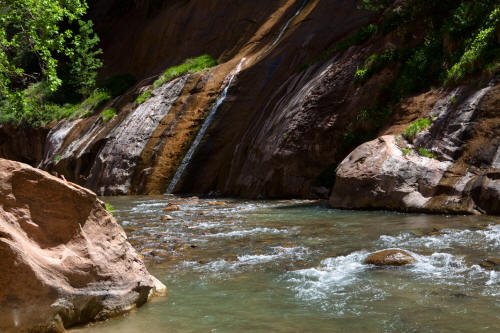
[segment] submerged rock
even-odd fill
[[[398,250],[394,249],[395,250],[385,250],[371,254],[365,259],[364,263],[379,266],[402,266],[410,264],[417,262],[417,261],[412,255],[407,252],[402,250]]]
[[[124,231],[107,212],[104,204],[93,192],[21,163],[0,159],[0,265],[3,274],[0,283],[0,332],[62,332],[65,328],[118,315],[143,304],[155,293],[165,293],[166,288],[149,274],[133,248],[128,242]]]
[[[499,270],[500,268],[500,259],[496,258],[487,258],[480,263],[480,266],[484,268],[491,269]]]

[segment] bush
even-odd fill
[[[405,131],[403,135],[406,139],[412,142],[416,135],[422,131],[428,129],[430,126],[432,122],[430,118],[421,118],[409,125],[409,126]]]
[[[154,87],[156,88],[173,79],[181,76],[188,73],[195,73],[204,69],[212,67],[218,64],[216,60],[209,55],[203,55],[199,57],[187,59],[183,64],[176,66],[171,67],[165,71],[163,75],[159,79],[154,82]]]
[[[103,121],[103,123],[106,123],[113,118],[116,114],[116,110],[113,108],[109,108],[101,112],[100,116]]]
[[[428,151],[427,149],[423,148],[419,148],[418,150],[418,154],[422,156],[434,159],[438,158],[434,155],[434,154]]]
[[[139,105],[143,103],[148,99],[150,98],[151,94],[153,89],[151,88],[150,88],[137,97],[134,103],[137,105]]]
[[[97,108],[101,106],[110,99],[110,95],[106,91],[96,90],[87,98],[80,103],[59,105],[46,101],[45,93],[43,90],[43,84],[39,83],[23,91],[19,91],[9,97],[0,103],[0,123],[10,123],[16,125],[26,124],[34,127],[38,126],[42,126],[54,120],[59,120],[64,118],[71,119],[90,116]]]
[[[481,60],[485,59],[488,52],[491,49],[496,45],[496,36],[497,26],[500,21],[500,8],[496,8],[490,15],[488,24],[473,37],[466,42],[467,48],[461,57],[459,61],[448,70],[445,82],[446,84],[451,83],[457,83],[465,77],[478,71]],[[498,58],[496,56],[492,58]]]

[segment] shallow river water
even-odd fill
[[[500,271],[483,269],[479,264],[485,258],[500,256],[500,220],[496,217],[440,216],[418,215],[383,212],[355,212],[328,209],[326,203],[300,200],[274,201],[206,200],[168,196],[102,198],[115,207],[114,215],[126,231],[132,244],[144,258],[151,273],[168,285],[170,296],[156,299],[143,307],[119,318],[71,331],[82,333],[235,332],[500,332]],[[371,252],[388,248],[400,248],[412,252],[419,261],[408,267],[379,269],[362,264],[364,258]],[[163,212],[166,207],[178,207],[178,210]],[[167,213],[174,219],[164,220]]]

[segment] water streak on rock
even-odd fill
[[[210,111],[202,126],[177,170],[167,189],[166,193],[169,194],[173,193],[185,170],[189,164],[192,158],[205,134],[211,124],[216,113],[218,109],[223,103],[227,97],[228,91],[233,81],[236,76],[241,70],[244,62],[247,59],[243,58],[240,62],[235,71],[230,74],[230,78],[220,97]]]

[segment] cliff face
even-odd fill
[[[102,194],[163,193],[169,188],[178,193],[210,193],[251,198],[302,197],[329,197],[335,178],[335,169],[358,144],[386,134],[400,135],[412,121],[432,114],[454,90],[433,90],[401,101],[390,116],[377,115],[375,120],[360,117],[362,111],[369,109],[385,96],[380,87],[385,86],[397,75],[397,68],[385,67],[360,85],[354,78],[356,71],[364,66],[370,55],[394,48],[411,47],[424,40],[425,35],[417,26],[407,39],[396,33],[377,34],[352,46],[334,50],[336,45],[372,22],[377,22],[381,14],[359,10],[355,1],[330,0],[231,1],[227,0],[193,1],[97,1],[91,1],[91,16],[101,37],[105,64],[102,76],[130,72],[142,81],[124,95],[105,105],[117,109],[117,116],[105,123],[98,115],[81,120],[60,122],[49,133],[40,168],[62,173],[69,179]],[[482,116],[482,106],[467,120],[451,115],[466,108],[466,100],[484,92],[477,84],[491,81],[492,89],[482,95],[478,103],[497,111],[496,82],[478,76],[472,83],[458,89],[456,98],[465,104],[456,105],[441,113],[428,134],[415,143],[415,147],[434,151],[440,164],[440,175],[432,184],[434,190],[425,192],[427,210],[440,211],[438,200],[430,210],[428,201],[451,197],[450,174],[465,175],[475,162],[474,142],[481,142],[495,152],[499,142],[482,138],[499,136],[491,116]],[[185,59],[207,53],[216,58],[220,65],[208,70],[183,76],[154,89],[150,99],[138,106],[134,102],[135,98],[152,84],[158,74],[170,66],[182,63]],[[353,203],[357,192],[352,192],[352,199],[332,199],[332,205],[343,207],[408,209],[398,201],[393,204]],[[333,193],[343,194],[349,181],[340,173]],[[484,134],[469,135],[472,130],[456,133],[455,129],[464,123]],[[496,211],[491,209],[459,208],[450,211]],[[495,191],[489,191],[475,195],[496,197]],[[451,119],[456,122],[443,132],[444,124]],[[450,137],[462,138],[450,146]],[[377,174],[372,169],[374,183],[377,188]],[[463,198],[471,198],[472,192],[468,191]],[[479,174],[490,167],[481,166]],[[352,140],[353,133],[358,135],[358,140]],[[375,151],[383,148],[369,146]]]
[[[500,129],[499,100],[500,86],[498,79],[494,79],[484,88],[465,86],[450,90],[433,91],[424,96],[420,96],[421,101],[432,102],[429,106],[420,110],[419,117],[428,117],[433,120],[429,128],[418,133],[411,144],[402,136],[401,127],[392,126],[386,131],[387,135],[362,145],[353,151],[340,165],[337,174],[337,179],[330,201],[332,207],[345,208],[373,208],[425,212],[467,213],[478,214],[482,213],[500,214]],[[425,149],[429,156],[422,156],[416,152],[421,149]],[[407,116],[412,112],[401,112]],[[360,192],[368,194],[360,196]]]

